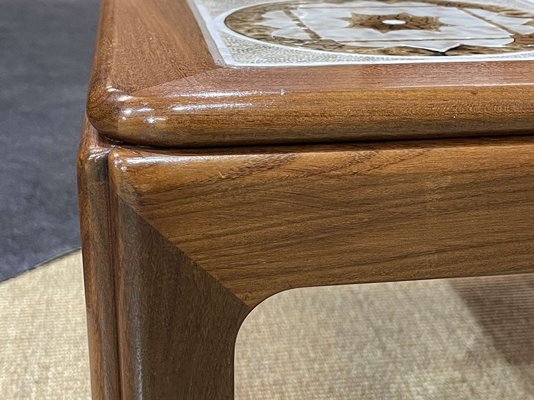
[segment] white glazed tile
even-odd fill
[[[534,8],[534,0],[464,0],[462,6],[454,7],[434,4],[440,0],[403,1],[357,0],[331,3],[315,0],[283,1],[277,0],[269,3],[264,0],[190,0],[192,6],[201,20],[206,34],[214,43],[217,51],[226,64],[240,66],[265,66],[410,62],[436,62],[534,59],[534,46],[529,48],[524,43],[530,40],[527,35],[534,35]],[[227,17],[239,14],[237,31],[231,30],[225,21]],[[261,19],[246,13],[247,8],[262,4]],[[508,12],[498,13],[503,7],[519,11],[514,14]],[[351,16],[357,14],[357,22],[351,26]],[[521,41],[516,43],[513,35],[521,35]],[[383,25],[398,25],[388,30]],[[402,28],[409,21],[411,25]],[[465,7],[465,3],[474,5]]]

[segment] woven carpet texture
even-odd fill
[[[534,399],[534,275],[360,285],[292,290],[278,295],[263,303],[250,314],[239,333],[236,350],[236,399],[243,400],[409,399],[522,400]],[[90,390],[81,260],[80,253],[73,253],[42,267],[0,284],[0,399],[90,399]]]

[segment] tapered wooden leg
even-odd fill
[[[112,261],[112,243],[110,231],[110,204],[108,172],[108,156],[112,146],[99,138],[95,130],[85,121],[78,166],[79,199],[82,234],[82,248],[84,267],[84,275],[91,375],[92,399],[97,400],[120,400],[118,347],[116,322],[114,272]]]
[[[117,199],[114,224],[116,230],[117,306],[118,311],[122,393],[124,399],[184,399],[233,400],[234,346],[239,328],[250,308],[195,264],[184,254],[165,239],[124,203]]]
[[[127,206],[111,194],[108,172],[108,157],[112,146],[102,141],[92,127],[85,123],[78,170],[88,330],[90,353],[92,396],[94,400],[143,399],[233,399],[233,373],[234,345],[239,327],[250,308],[221,286],[216,280],[200,269]]]

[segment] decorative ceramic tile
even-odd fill
[[[363,63],[422,62],[534,59],[534,0],[511,0],[507,1],[473,0],[458,1],[442,0],[302,0],[261,2],[248,0],[192,0],[192,5],[207,36],[212,39],[212,49],[218,52],[227,65],[260,66]]]

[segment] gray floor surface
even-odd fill
[[[75,163],[90,71],[99,7],[97,0],[0,0],[0,215],[0,281],[13,277],[49,259],[79,247],[79,232],[76,187]]]

